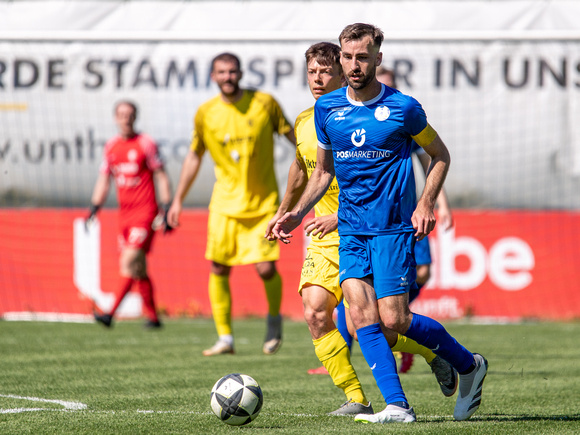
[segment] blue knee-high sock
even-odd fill
[[[402,388],[399,377],[396,370],[396,363],[387,341],[378,323],[367,326],[356,330],[360,347],[363,354],[371,370],[379,388],[387,404],[398,402],[408,403]]]
[[[414,340],[418,343],[430,349],[437,355],[449,362],[459,373],[464,373],[469,370],[474,361],[473,354],[460,344],[445,329],[440,323],[428,317],[413,313],[413,317],[410,327],[404,335]]]
[[[351,350],[353,338],[350,334],[347,327],[346,318],[346,314],[345,309],[344,302],[342,299],[336,308],[337,312],[337,327],[340,333],[344,339],[348,346],[349,350]]]

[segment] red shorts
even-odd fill
[[[126,222],[121,224],[120,232],[118,236],[118,243],[120,251],[125,248],[143,249],[147,254],[150,250],[153,238],[155,232],[152,228],[152,222],[145,221],[140,223],[130,223]]]

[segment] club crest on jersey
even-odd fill
[[[127,159],[130,161],[136,161],[138,157],[138,153],[136,150],[132,149],[128,151],[127,155]]]
[[[365,136],[366,131],[363,129],[357,129],[352,133],[351,137],[351,141],[355,147],[361,147],[365,142],[366,137]]]
[[[384,106],[379,106],[375,111],[374,115],[377,120],[379,121],[383,121],[387,120],[390,115],[390,110],[388,107]]]

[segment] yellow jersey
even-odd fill
[[[300,114],[297,118],[295,125],[295,132],[297,143],[296,157],[303,161],[309,179],[315,167],[318,148],[318,144],[314,121],[314,108],[311,107]],[[316,217],[337,213],[339,205],[338,195],[339,189],[336,178],[334,178],[326,193],[314,207]],[[317,236],[312,237],[311,244],[315,244],[321,246],[338,245],[339,241],[338,231],[336,230],[328,234],[320,240]]]
[[[214,160],[216,180],[209,207],[213,211],[230,217],[249,218],[276,212],[278,205],[278,188],[274,170],[274,133],[281,135],[288,133],[292,127],[284,117],[281,107],[272,96],[258,91],[244,90],[242,98],[235,103],[227,103],[218,95],[200,106],[195,116],[191,150],[202,156],[207,149]]]

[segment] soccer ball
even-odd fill
[[[227,375],[218,380],[213,387],[211,391],[211,407],[216,416],[225,423],[236,426],[248,424],[257,417],[262,407],[263,401],[263,395],[260,387],[256,381],[248,375],[235,373]]]

